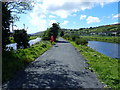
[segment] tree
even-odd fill
[[[60,34],[61,37],[64,36],[64,31],[61,31]]]
[[[6,49],[6,45],[10,43],[9,39],[10,33],[10,29],[9,28],[11,21],[12,17],[11,16],[11,11],[9,10],[8,9],[6,5],[6,3],[2,3],[2,48],[3,50]]]
[[[56,42],[56,39],[58,35],[60,28],[59,23],[53,23],[51,28],[50,29],[50,33],[49,31],[50,35],[49,33],[50,36],[53,35]]]
[[[42,37],[43,40],[50,40],[50,36],[53,35],[56,42],[56,39],[59,33],[60,28],[59,23],[54,23],[53,22],[52,27],[48,28],[47,29],[44,33]]]
[[[26,13],[25,12],[25,11],[33,9],[32,8],[32,4],[31,6],[30,2],[23,2],[17,1],[19,2],[2,2],[2,49],[5,50],[6,49],[6,45],[10,43],[9,39],[10,33],[10,24],[14,22],[13,21],[17,18],[18,18],[16,14]],[[13,17],[12,15],[13,12]]]
[[[17,44],[17,49],[22,48],[28,48],[29,46],[29,42],[28,44],[29,40],[29,36],[28,36],[26,31],[23,29],[21,30],[14,30],[14,40]]]

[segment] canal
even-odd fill
[[[88,41],[88,46],[93,49],[107,56],[114,58],[119,58],[120,60],[120,49],[119,51],[120,47],[120,44],[112,43],[105,42],[97,41]]]

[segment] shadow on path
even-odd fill
[[[47,60],[45,61],[41,61],[43,62],[37,61],[35,62],[30,65],[25,70],[18,73],[17,74],[15,78],[7,83],[7,84],[2,87],[6,88],[82,88],[82,86],[80,86],[81,81],[77,78],[79,77],[81,73],[80,72],[72,71],[68,69],[68,65],[62,65],[59,61],[51,60]]]

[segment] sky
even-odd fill
[[[31,4],[34,6],[32,10],[33,11],[28,11],[27,14],[23,14],[17,15],[20,17],[20,21],[18,21],[14,23],[16,26],[14,26],[14,29],[21,29],[24,27],[23,24],[25,24],[25,27],[27,29],[27,33],[30,34],[42,31],[44,31],[48,28],[52,26],[52,22],[53,23],[59,22],[61,28],[74,29],[85,28],[94,27],[98,26],[111,24],[118,23],[118,18],[120,18],[120,12],[118,12],[118,5],[118,0],[99,0],[101,1],[95,0],[58,0],[33,0],[35,1]]]

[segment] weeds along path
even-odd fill
[[[39,57],[27,67],[23,70],[17,73],[14,78],[3,85],[3,88],[103,88],[104,86],[96,77],[96,75],[92,72],[84,68],[88,66],[86,63],[86,62],[82,57],[80,53],[68,42],[61,38],[59,38],[59,40],[57,44],[53,46],[50,50],[46,51],[43,55]]]

